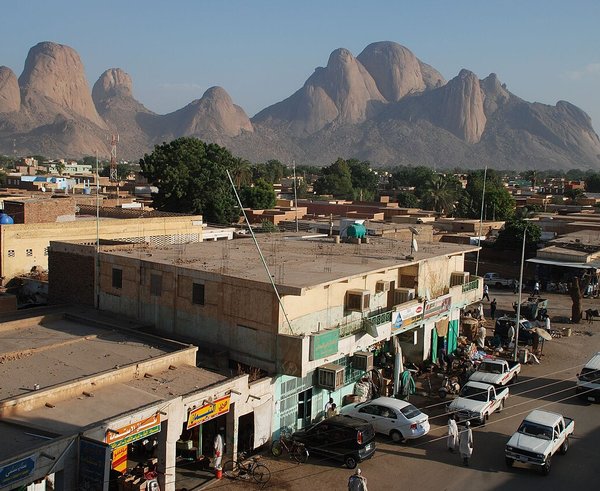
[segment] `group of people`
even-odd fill
[[[473,436],[469,421],[465,421],[465,428],[459,431],[457,423],[454,414],[451,414],[448,421],[448,429],[447,446],[449,451],[453,453],[458,450],[465,466],[469,466],[469,459],[471,458],[473,450]]]
[[[339,414],[339,409],[338,411],[337,406],[333,399],[333,398],[330,397],[328,402],[326,404],[324,410],[326,419],[335,416]]]

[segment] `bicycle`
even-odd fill
[[[285,449],[290,456],[299,463],[304,463],[307,461],[309,454],[304,444],[295,441],[291,439],[291,435],[287,432],[282,431],[281,435],[279,440],[274,440],[271,446],[271,452],[273,456],[280,457]]]
[[[265,485],[271,479],[271,473],[267,466],[259,462],[260,458],[258,457],[253,457],[247,461],[245,453],[239,453],[237,461],[233,460],[230,460],[225,463],[222,468],[223,474],[230,479],[244,479],[253,478],[258,484]]]

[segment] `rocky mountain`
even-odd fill
[[[494,73],[481,80],[465,68],[449,82],[435,69],[418,59],[409,49],[392,42],[377,42],[369,45],[356,57],[346,49],[338,49],[332,52],[325,67],[319,67],[294,94],[249,118],[222,87],[213,87],[185,107],[165,115],[155,114],[134,98],[132,78],[123,69],[111,68],[103,73],[90,91],[79,56],[71,47],[45,42],[33,47],[28,54],[23,72],[18,79],[10,68],[0,66],[0,153],[11,154],[14,146],[19,154],[35,153],[55,157],[79,157],[97,152],[103,157],[109,154],[109,134],[116,132],[120,135],[119,158],[137,159],[157,144],[182,136],[194,136],[228,147],[234,154],[256,162],[274,158],[287,162],[327,165],[339,157],[370,160],[374,165],[425,164],[440,167],[481,167],[486,164],[496,168],[600,168],[600,142],[586,113],[568,102],[560,101],[554,106],[527,102],[508,91]]]

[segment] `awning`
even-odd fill
[[[561,267],[568,267],[582,269],[600,269],[600,262],[596,261],[588,263],[565,262],[549,260],[537,258],[533,258],[531,259],[527,259],[527,262],[542,264]]]

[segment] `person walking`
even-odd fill
[[[489,301],[490,301],[489,292],[489,286],[486,284],[484,284],[483,291],[483,295],[482,300],[485,299],[486,299]]]
[[[360,468],[357,468],[354,474],[352,474],[348,480],[348,491],[368,491],[367,486],[367,479],[363,476]]]
[[[334,400],[331,396],[326,404],[324,408],[325,413],[327,414],[328,410],[331,409],[332,405],[334,405]]]
[[[534,297],[535,296],[539,296],[540,290],[540,283],[537,281],[535,281],[533,292]]]
[[[214,469],[221,468],[221,464],[223,455],[224,447],[224,442],[222,434],[225,428],[219,428],[219,431],[215,437],[213,446],[214,452]]]
[[[490,315],[492,320],[494,320],[497,307],[497,302],[495,297],[490,304]]]
[[[515,328],[512,323],[509,326],[507,333],[507,339],[508,339],[507,343],[509,348],[510,348],[514,347],[515,333]]]
[[[477,348],[484,351],[487,332],[487,331],[483,322],[481,322],[479,326],[476,341]]]
[[[459,443],[458,440],[458,429],[454,414],[450,414],[448,421],[448,428],[447,445],[448,449],[452,454],[457,448]]]
[[[470,427],[470,422],[466,421],[465,425],[465,429],[460,432],[459,443],[459,448],[460,454],[463,459],[463,463],[465,466],[469,466],[469,459],[471,458],[473,450],[473,438],[472,431]]]

